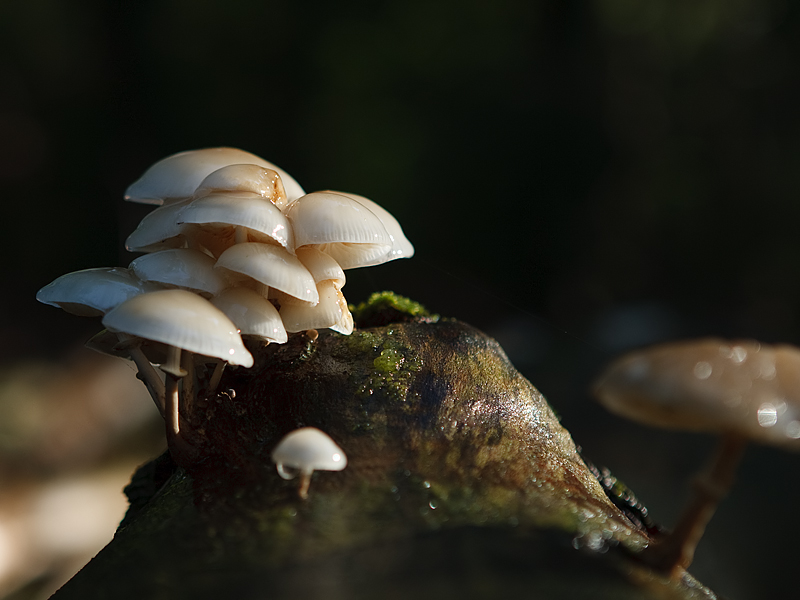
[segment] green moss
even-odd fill
[[[370,327],[383,326],[392,323],[406,322],[423,319],[432,322],[439,321],[439,315],[431,313],[421,304],[410,299],[396,294],[390,291],[374,292],[366,301],[350,307],[356,326],[363,328]]]

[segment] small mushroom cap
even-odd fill
[[[310,272],[316,283],[328,280],[332,280],[340,289],[346,284],[346,277],[343,270],[333,257],[323,252],[314,246],[306,246],[297,250],[296,255],[301,262]]]
[[[325,280],[316,285],[319,297],[319,302],[313,306],[296,303],[288,303],[282,304],[279,312],[287,332],[298,332],[313,329],[329,328],[337,325],[348,311],[347,304],[342,293],[332,280]]]
[[[110,268],[92,268],[65,274],[59,277],[38,291],[36,299],[42,303],[61,308],[70,313],[80,316],[101,316],[126,300],[145,291],[142,283],[130,270],[123,268],[114,267]]]
[[[729,341],[709,337],[702,340],[664,344],[629,354],[612,363],[593,386],[596,397],[609,411],[646,424],[669,428],[735,433],[760,442],[800,450],[800,349],[786,345],[770,346],[752,341]]]
[[[298,183],[287,173],[273,164],[253,154],[238,149],[222,147],[188,151],[172,155],[155,163],[135,182],[126,191],[125,200],[142,203],[160,205],[175,199],[190,198],[205,178],[222,167],[238,164],[254,164],[275,171],[279,174],[289,201],[300,197],[305,193]]]
[[[285,343],[288,339],[287,333],[277,309],[264,297],[251,289],[240,287],[227,289],[217,296],[211,299],[211,303],[227,315],[240,331],[241,335],[253,336],[268,342]]]
[[[231,192],[244,192],[255,193],[274,204],[279,209],[285,208],[288,202],[281,178],[277,171],[252,164],[238,164],[220,168],[209,175],[200,183],[193,197],[198,198],[212,193]]]
[[[146,293],[134,297],[122,303],[106,315],[102,322],[107,329],[162,343],[207,356],[218,358],[236,365],[251,367],[254,359],[243,345],[236,327],[224,313],[200,296],[185,290],[172,289]]]
[[[286,435],[278,444],[272,453],[271,458],[278,465],[299,469],[305,472],[310,472],[316,470],[339,471],[344,469],[347,465],[347,458],[342,449],[325,433],[315,427],[305,427],[293,431]]]
[[[142,280],[206,293],[210,295],[216,295],[229,285],[220,272],[214,269],[215,262],[213,258],[202,252],[191,249],[169,249],[141,256],[131,262],[130,269]]]
[[[292,255],[282,247],[259,243],[249,242],[234,245],[221,254],[217,261],[215,268],[229,272],[232,279],[243,275],[267,286],[281,291],[311,304],[315,304],[320,300],[312,274],[302,264],[297,257]]]
[[[291,251],[295,250],[291,225],[275,204],[255,193],[247,192],[210,193],[193,201],[182,210],[177,218],[177,223],[220,228],[243,227],[259,238],[253,241],[276,243]]]

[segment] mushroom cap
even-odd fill
[[[309,270],[316,283],[328,280],[332,280],[340,289],[346,284],[346,277],[342,268],[334,258],[320,250],[315,246],[306,246],[301,248],[297,249],[296,254],[301,263]]]
[[[253,365],[253,358],[243,345],[236,327],[224,313],[200,296],[185,290],[172,289],[145,293],[134,297],[122,303],[106,315],[102,322],[107,329],[162,343],[207,356],[218,358],[233,364],[248,367]]]
[[[264,297],[251,289],[240,287],[227,289],[217,296],[211,299],[211,303],[227,315],[240,331],[241,335],[249,335],[259,338],[268,342],[285,343],[288,339],[287,333],[277,309]]]
[[[287,173],[273,164],[253,154],[234,148],[221,147],[182,152],[172,155],[157,162],[147,169],[143,175],[125,191],[125,200],[142,203],[160,205],[171,200],[191,197],[206,177],[223,167],[238,164],[254,164],[277,172],[280,176],[289,201],[300,197],[305,193],[298,183]]]
[[[70,313],[80,316],[101,316],[126,300],[145,291],[142,282],[128,269],[116,267],[109,268],[92,268],[69,273],[61,276],[42,288],[37,292],[36,299],[42,303],[61,308]]]
[[[294,242],[291,225],[275,204],[258,194],[250,192],[230,192],[218,193],[214,192],[194,200],[181,211],[177,218],[178,225],[191,224],[216,228],[243,227],[262,239],[256,241],[276,243],[294,252]]]
[[[401,258],[411,258],[414,254],[414,247],[405,235],[400,224],[391,213],[378,204],[371,200],[362,196],[338,191],[331,191],[330,193],[338,194],[352,199],[363,205],[379,218],[389,234],[392,242],[392,246],[389,252],[383,256],[375,259],[371,264],[365,264],[360,266],[371,266]]]
[[[291,222],[295,236],[295,242],[298,247],[310,244],[341,243],[363,243],[384,245],[391,248],[392,240],[379,218],[366,207],[355,200],[339,194],[327,192],[315,192],[304,196],[291,203],[285,212]]]
[[[125,244],[126,249],[131,252],[149,252],[182,246],[187,228],[177,223],[178,214],[189,204],[190,198],[156,208],[142,219],[137,227],[127,238]]]
[[[319,297],[319,302],[313,306],[297,303],[286,303],[282,304],[279,312],[287,332],[298,332],[313,329],[329,328],[337,325],[348,311],[347,304],[342,293],[332,280],[325,280],[316,285]]]
[[[759,442],[800,450],[800,349],[786,345],[771,346],[753,341],[729,341],[713,338],[665,344],[629,354],[613,362],[595,383],[594,392],[599,401],[612,412],[648,425],[689,430],[735,433]]]
[[[130,263],[130,269],[143,281],[148,281],[206,293],[210,295],[216,295],[229,285],[220,272],[214,269],[215,262],[213,258],[202,252],[191,249],[179,248],[164,250],[141,256]]]
[[[271,202],[279,209],[284,209],[288,202],[281,178],[277,171],[254,164],[236,164],[220,168],[207,176],[200,184],[195,192],[194,197],[198,198],[212,193],[229,192],[245,192],[254,193]]]
[[[339,471],[344,469],[347,465],[347,458],[342,449],[325,433],[315,427],[304,427],[288,433],[278,444],[273,451],[271,457],[276,464],[298,469],[305,472],[316,470]]]
[[[249,242],[234,245],[221,254],[214,268],[226,270],[232,278],[243,275],[311,304],[315,304],[320,300],[312,274],[302,264],[297,257],[292,255],[282,247],[259,243]]]

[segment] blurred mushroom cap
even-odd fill
[[[770,346],[753,341],[729,341],[713,338],[665,344],[631,353],[613,362],[597,380],[594,386],[595,397],[610,411],[645,424],[668,428],[737,434],[762,443],[800,450],[800,349],[787,345]]]
[[[347,458],[342,449],[325,433],[315,427],[304,427],[288,433],[278,444],[271,454],[272,459],[277,465],[299,469],[304,472],[310,472],[316,470],[341,471],[347,466]]]

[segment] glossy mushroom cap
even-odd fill
[[[347,459],[342,449],[326,434],[317,428],[305,427],[292,431],[281,440],[273,451],[271,457],[279,468],[286,467],[298,469],[305,473],[309,473],[315,470],[340,471],[346,467]]]
[[[192,197],[200,184],[212,173],[224,167],[240,164],[254,164],[277,172],[280,176],[288,200],[290,201],[303,195],[304,191],[290,175],[275,165],[253,154],[238,149],[221,147],[182,152],[172,155],[155,163],[135,182],[126,191],[125,200],[142,203],[160,205],[174,200]]]
[[[218,358],[233,364],[248,367],[253,366],[253,357],[244,347],[236,327],[226,315],[202,297],[189,291],[173,289],[146,293],[134,297],[122,303],[104,317],[103,324],[109,330],[158,342],[207,356]]]
[[[595,383],[594,392],[601,403],[612,412],[645,424],[668,428],[734,433],[759,442],[800,451],[800,349],[786,345],[771,346],[753,341],[728,341],[709,337],[702,340],[664,344],[629,354],[611,364]]]

